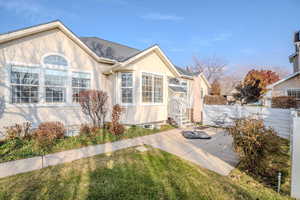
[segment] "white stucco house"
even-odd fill
[[[90,89],[102,90],[108,93],[109,99],[108,103],[109,109],[115,104],[119,104],[125,109],[122,118],[122,124],[150,124],[165,123],[168,117],[177,117],[178,122],[183,123],[192,120],[201,120],[202,99],[208,92],[210,85],[202,74],[195,75],[175,66],[158,45],[154,45],[144,50],[140,50],[95,37],[78,37],[63,24],[59,20],[18,30],[0,35],[0,128],[27,121],[31,121],[35,127],[43,121],[60,121],[68,126],[79,125],[88,121],[88,117],[84,116],[78,103],[77,95],[80,91]],[[110,114],[108,114],[107,122],[110,120]]]

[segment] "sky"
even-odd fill
[[[0,34],[17,29],[59,19],[78,36],[95,36],[137,48],[142,50],[154,44],[158,44],[172,61],[178,66],[187,66],[191,64],[195,56],[201,59],[216,57],[226,62],[230,71],[237,71],[243,67],[254,66],[266,66],[283,67],[291,72],[292,66],[288,60],[288,56],[292,54],[294,50],[292,39],[294,32],[300,30],[300,0],[181,0],[86,0],[82,1],[54,0],[0,0]]]

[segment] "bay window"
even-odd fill
[[[133,103],[133,74],[130,72],[124,72],[122,73],[121,74],[121,95],[122,103],[129,103],[129,104]]]
[[[84,91],[90,88],[91,82],[90,84],[91,80],[90,74],[86,73],[74,72],[72,74],[72,101],[75,102],[79,102],[79,96],[80,92]]]
[[[163,76],[151,74],[149,73],[143,73],[142,76],[142,102],[145,103],[162,103],[163,101]]]
[[[39,101],[39,75],[40,73],[39,68],[28,67],[18,66],[12,66],[11,69],[11,74],[10,72],[11,78],[10,80],[11,84],[11,102],[14,103],[38,103]]]
[[[66,86],[67,80],[67,72],[65,71],[54,70],[50,69],[46,69],[45,72],[45,99],[47,103],[59,103],[66,102],[66,94],[67,84]]]

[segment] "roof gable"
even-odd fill
[[[59,21],[54,21],[47,23],[38,25],[26,28],[17,30],[17,31],[10,32],[3,34],[0,35],[0,44],[3,43],[28,36],[38,33],[51,30],[54,29],[58,29],[68,36],[69,38],[75,42],[78,46],[84,50],[92,57],[99,62],[101,62],[113,64],[115,63],[115,61],[107,58],[100,57],[96,54],[88,47],[71,31],[61,22]]]
[[[268,86],[267,85],[267,89],[271,89],[275,86],[280,84],[293,78],[299,75],[300,75],[300,71],[295,73],[294,73],[290,75],[285,78],[278,81]]]

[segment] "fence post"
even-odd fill
[[[300,185],[300,118],[296,113],[293,117],[293,132],[291,136],[291,140],[292,146],[291,144],[292,159],[292,163],[291,182],[291,196],[295,198],[300,198],[300,189],[299,191]]]

